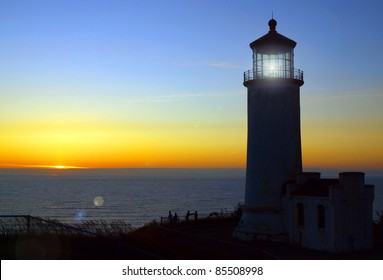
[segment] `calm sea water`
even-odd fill
[[[88,220],[122,220],[136,227],[141,226],[153,220],[160,220],[161,216],[166,217],[169,210],[178,214],[182,218],[189,209],[193,213],[196,209],[200,216],[206,216],[212,212],[233,211],[237,204],[244,202],[245,171],[241,169],[95,169],[70,169],[66,170],[36,169],[0,169],[0,215],[30,215],[54,219],[67,223],[76,223]],[[366,177],[366,183],[375,184],[375,193],[374,212],[383,210],[383,177]]]
[[[0,215],[29,215],[52,218],[67,223],[74,223],[86,220],[122,220],[134,226],[140,226],[153,220],[160,220],[161,216],[167,217],[169,210],[176,213],[183,218],[189,209],[193,213],[196,209],[201,217],[213,212],[232,211],[237,204],[244,201],[244,171],[237,169],[142,169],[84,170],[9,170],[2,169],[0,173]]]

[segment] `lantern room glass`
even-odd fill
[[[263,53],[253,48],[253,71],[255,75],[255,78],[293,78],[294,74],[294,70],[293,51],[292,49],[276,53],[269,53],[271,52]]]

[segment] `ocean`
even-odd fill
[[[64,170],[46,169],[26,169],[22,170],[4,169],[0,171],[0,215],[30,215],[54,219],[61,222],[73,224],[87,220],[121,220],[135,227],[141,226],[149,222],[168,216],[168,211],[177,212],[178,217],[183,218],[188,210],[192,212],[197,211],[200,217],[206,216],[213,212],[220,212],[233,211],[237,204],[244,202],[244,170],[236,169],[68,169]]]
[[[244,201],[245,185],[245,169],[60,169],[0,169],[0,215],[29,215],[53,219],[65,223],[72,224],[90,220],[104,220],[108,221],[121,220],[135,227],[139,227],[154,220],[160,221],[162,217],[167,217],[169,210],[182,218],[189,212],[198,211],[199,217],[204,217],[214,212],[223,213],[234,211],[235,207]],[[383,211],[383,177],[366,177],[366,183],[375,185],[374,217],[376,218],[376,211]]]

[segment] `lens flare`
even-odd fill
[[[104,202],[104,200],[102,196],[98,196],[94,198],[94,205],[98,207],[99,207],[103,206]]]
[[[84,210],[80,210],[82,209],[78,210],[75,212],[74,219],[79,222],[81,222],[85,220],[86,218],[86,211]]]

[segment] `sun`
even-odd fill
[[[89,167],[84,167],[65,165],[34,165],[16,164],[4,164],[0,163],[0,168],[39,168],[58,169],[86,169]]]
[[[52,165],[54,166],[49,166],[50,168],[63,170],[64,169],[83,169],[84,167],[73,166],[63,165]]]
[[[56,165],[52,167],[55,169],[65,169],[68,167],[61,165]]]

